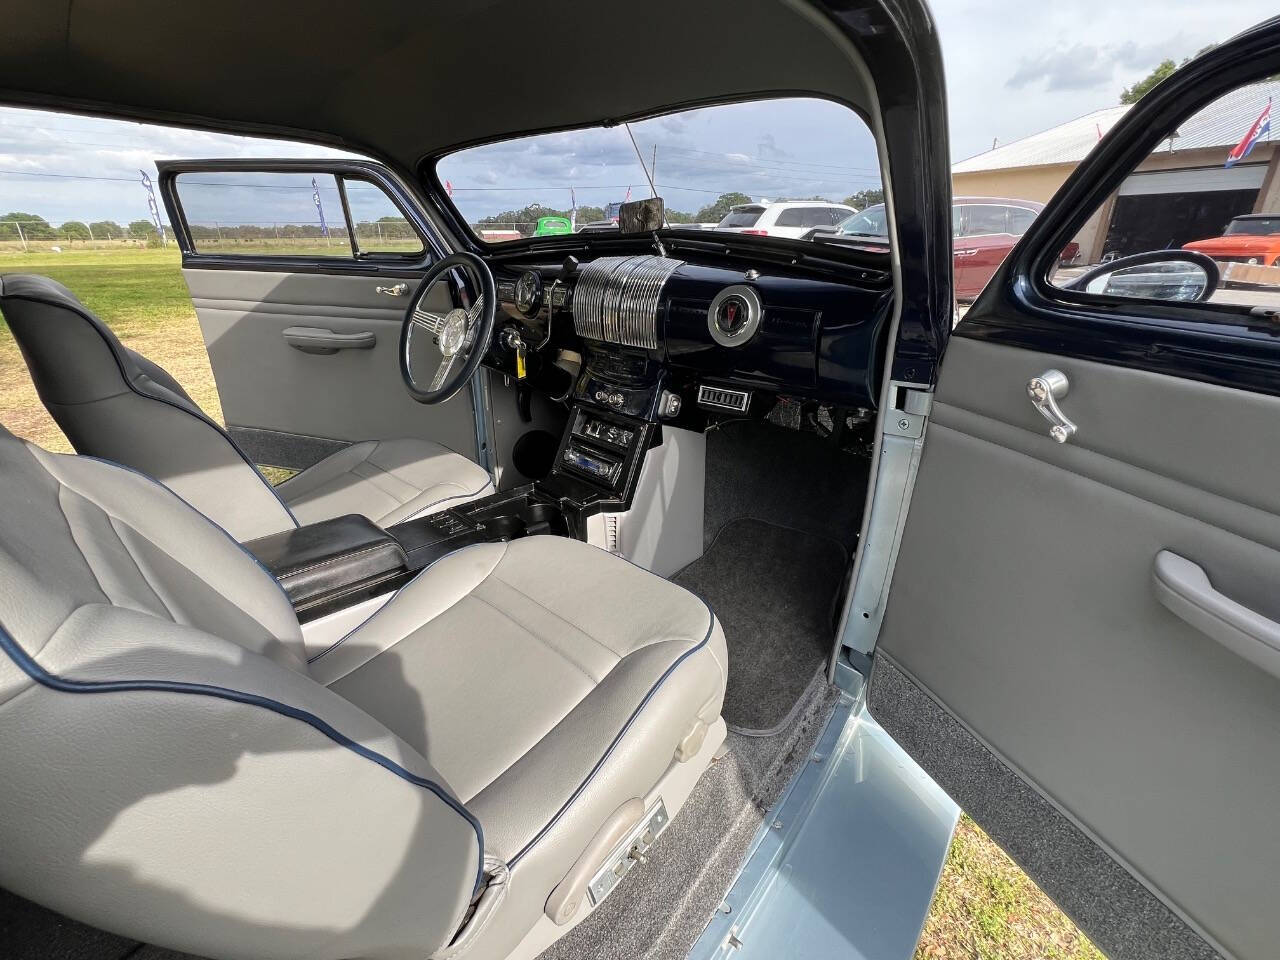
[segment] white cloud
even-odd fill
[[[1275,13],[1274,0],[1234,0],[1230,3],[1205,3],[1201,0],[1079,0],[1070,4],[1028,3],[1024,0],[931,0],[943,48],[949,99],[952,159],[960,159],[990,149],[994,139],[1003,144],[1118,102],[1121,90],[1140,79],[1166,57],[1178,62],[1210,43],[1220,42]]]

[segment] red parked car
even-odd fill
[[[961,196],[953,198],[953,249],[954,293],[957,300],[972,300],[983,288],[1019,239],[1043,208],[1043,204],[1035,201],[1003,198]],[[887,239],[887,223],[884,204],[875,204],[848,218],[831,231],[815,231],[809,236],[837,236],[864,239],[874,242],[876,238]],[[1064,264],[1073,262],[1079,257],[1079,246],[1072,241],[1063,251],[1060,259]]]

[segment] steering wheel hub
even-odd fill
[[[465,310],[457,308],[445,315],[443,327],[439,335],[439,345],[442,355],[447,358],[452,357],[464,347],[467,333],[467,314]]]

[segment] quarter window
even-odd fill
[[[1021,207],[1008,207],[1007,211],[1008,219],[1008,230],[1012,235],[1021,236],[1026,232],[1034,221],[1037,215],[1035,211]]]

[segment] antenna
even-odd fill
[[[636,140],[629,124],[624,122],[624,126],[632,143],[634,149],[638,160],[645,174],[651,190],[651,196],[657,197],[656,189],[652,174],[648,165],[645,164]],[[655,146],[655,164],[656,162],[656,144]]]

